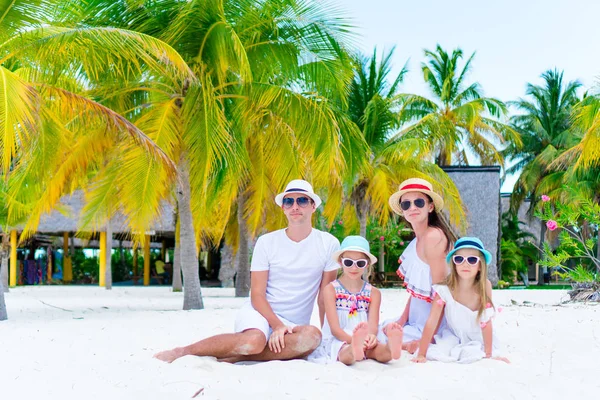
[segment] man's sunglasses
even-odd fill
[[[400,205],[403,211],[406,211],[410,209],[411,205],[411,201],[410,200],[400,201]],[[413,204],[418,208],[422,208],[424,207],[426,203],[424,199],[420,198],[414,200]]]
[[[365,268],[368,264],[368,260],[364,259],[360,259],[356,260],[348,258],[341,258],[342,265],[345,267],[350,268],[354,265],[355,265],[360,269],[361,269]]]
[[[297,203],[299,207],[304,208],[305,208],[310,204],[312,199],[308,197],[299,197],[295,199],[293,198],[287,197],[282,200],[282,205],[285,209],[289,209],[293,206],[295,201]]]
[[[474,266],[475,265],[480,261],[480,257],[476,256],[470,256],[466,257],[459,255],[454,255],[452,259],[453,259],[453,262],[457,265],[463,264],[465,261],[470,265]]]

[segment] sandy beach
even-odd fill
[[[233,297],[233,289],[203,289],[206,309],[201,311],[181,311],[182,293],[172,293],[168,287],[116,287],[111,291],[93,287],[46,287],[18,287],[5,295],[10,320],[0,323],[0,391],[2,398],[25,399],[188,399],[198,393],[196,398],[217,399],[365,399],[369,398],[442,399],[552,399],[596,396],[600,387],[597,364],[600,357],[600,307],[590,304],[560,305],[567,292],[554,290],[538,291],[526,290],[494,291],[494,302],[503,309],[494,324],[511,365],[489,359],[468,365],[447,364],[432,362],[420,365],[411,363],[409,353],[403,353],[401,359],[386,365],[367,360],[349,368],[341,364],[317,365],[302,360],[244,365],[231,365],[217,362],[214,358],[185,357],[169,365],[151,358],[157,351],[195,341],[211,335],[230,331],[238,307],[246,300]],[[383,291],[382,318],[393,317],[404,306],[407,296],[404,290],[388,289]],[[314,312],[313,323],[318,319]]]

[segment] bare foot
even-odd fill
[[[418,348],[419,344],[420,343],[416,340],[402,344],[402,349],[407,351],[411,354],[414,354]]]
[[[155,354],[153,357],[159,360],[169,363],[171,363],[177,359],[185,355],[183,349],[184,348],[173,348],[175,349],[163,351]]]
[[[392,323],[387,325],[388,347],[390,351],[392,359],[396,360],[400,358],[402,349],[403,328],[397,323]]]
[[[351,345],[355,360],[358,361],[363,360],[365,356],[364,349],[364,344],[366,337],[368,334],[368,324],[365,322],[360,322],[355,328],[352,335],[352,341]]]

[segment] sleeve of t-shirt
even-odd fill
[[[269,271],[269,264],[266,246],[265,246],[263,237],[259,237],[255,245],[252,257],[251,266],[250,271]]]
[[[327,257],[327,261],[323,272],[333,271],[338,269],[339,267],[338,263],[332,259],[333,253],[340,249],[340,244],[339,240],[332,235],[327,235],[326,245]]]

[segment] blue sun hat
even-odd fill
[[[466,248],[470,248],[475,249],[481,252],[484,256],[486,264],[490,264],[492,260],[492,256],[490,252],[485,249],[483,243],[479,238],[473,237],[462,237],[456,241],[453,250],[449,252],[446,258],[446,262],[450,263],[455,252],[461,249]]]
[[[370,253],[370,246],[368,241],[361,236],[355,235],[353,236],[347,236],[342,242],[339,250],[333,253],[332,258],[334,261],[339,262],[340,255],[347,251],[355,251],[364,253],[370,260],[371,265],[377,263],[377,258]]]

